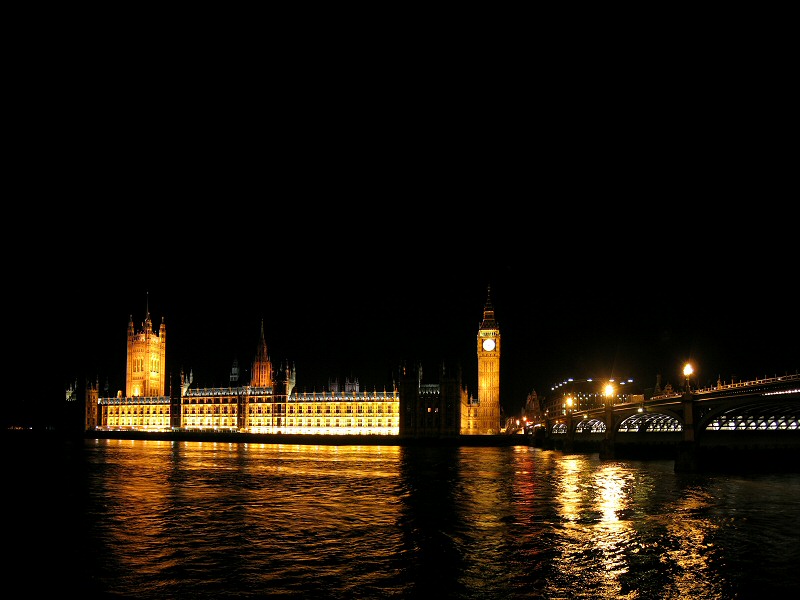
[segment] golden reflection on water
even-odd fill
[[[560,566],[562,577],[568,580],[578,581],[603,597],[623,597],[620,577],[625,575],[629,569],[626,555],[634,544],[634,532],[629,521],[620,517],[620,513],[630,504],[630,476],[625,469],[613,463],[594,465],[588,456],[565,455],[556,465],[557,497],[564,526],[559,529],[561,536],[558,541],[563,560]]]
[[[714,566],[708,561],[713,554],[713,545],[708,539],[718,527],[706,514],[715,505],[715,499],[706,491],[689,489],[656,511],[649,495],[658,484],[657,480],[635,479],[633,469],[626,463],[594,461],[588,456],[565,455],[556,465],[557,481],[557,499],[563,526],[557,542],[561,553],[560,573],[565,581],[579,582],[590,597],[623,598],[641,598],[642,573],[637,572],[637,566],[656,557],[665,573],[670,573],[668,580],[658,592],[659,598],[721,598],[722,582],[713,580]],[[651,507],[652,513],[637,512],[637,505]],[[564,593],[565,587],[550,587],[553,593]]]
[[[628,505],[628,499],[625,495],[626,479],[624,471],[616,465],[606,465],[594,474],[594,485],[600,492],[596,499],[598,509],[602,516],[600,522],[609,523],[615,523],[620,521],[618,513]]]
[[[581,485],[581,473],[586,470],[581,457],[573,457],[565,456],[556,466],[556,474],[558,479],[557,500],[561,507],[561,517],[568,521],[576,521],[582,512],[582,506],[585,499],[585,491]]]
[[[621,519],[619,515],[630,503],[629,495],[631,488],[629,484],[630,475],[626,470],[615,464],[606,464],[593,473],[593,481],[595,512],[600,517],[592,531],[594,543],[599,552],[607,581],[615,586],[615,592],[620,584],[619,577],[628,572],[628,562],[625,556],[634,544],[635,535],[630,520]]]
[[[762,487],[721,478],[680,478],[669,465],[600,460],[596,455],[571,455],[531,448],[404,448],[400,446],[320,446],[119,440],[99,440],[88,454],[92,553],[102,565],[102,582],[109,590],[137,590],[138,597],[165,600],[164,587],[194,598],[219,596],[213,585],[240,586],[277,594],[313,590],[322,579],[342,592],[336,597],[406,597],[422,576],[439,595],[474,599],[523,597],[712,599],[729,598],[731,569],[720,574],[728,559],[749,560],[751,530],[742,518],[730,524],[742,502],[727,491],[732,489],[761,510]],[[764,532],[764,546],[783,534],[784,527]],[[791,539],[784,542],[791,558]],[[796,496],[782,501],[790,506]]]
[[[705,491],[690,488],[676,500],[664,523],[666,533],[665,540],[671,540],[672,544],[663,544],[661,562],[681,575],[674,578],[672,586],[679,597],[712,597],[715,584],[709,574],[714,572],[713,566],[709,562],[712,552],[713,544],[707,541],[719,526],[705,514],[715,505],[715,499]]]
[[[400,446],[318,446],[146,441],[112,440],[105,443],[110,451],[100,454],[106,462],[103,477],[98,479],[104,500],[98,533],[120,586],[144,585],[141,580],[151,581],[154,589],[145,591],[156,593],[165,580],[188,589],[208,576],[202,564],[209,555],[244,556],[237,568],[259,587],[279,590],[301,576],[307,582],[323,577],[357,579],[350,571],[360,568],[355,556],[393,556],[399,545],[396,495]],[[361,577],[361,583],[384,575],[380,570]]]

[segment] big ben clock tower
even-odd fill
[[[483,313],[483,319],[480,325],[477,338],[478,376],[478,420],[480,433],[493,434],[499,433],[500,427],[500,398],[499,394],[500,380],[499,374],[501,346],[500,333],[495,317],[490,297],[490,288],[487,288],[487,298]]]

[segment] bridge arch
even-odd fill
[[[596,418],[589,419],[582,419],[577,422],[575,429],[575,433],[589,433],[587,434],[605,433],[607,429],[607,425],[602,419]]]
[[[699,430],[705,432],[728,431],[800,431],[800,405],[796,402],[785,402],[777,401],[770,403],[752,403],[729,407],[710,412],[702,417],[699,423]]]
[[[560,419],[552,424],[550,433],[556,435],[583,436],[596,438],[601,435],[605,436],[610,427],[611,438],[615,438],[617,434],[638,433],[679,433],[683,431],[684,424],[682,418],[672,411],[656,411],[650,410],[640,413],[637,408],[630,411],[612,413],[611,417],[612,423],[606,423],[607,414],[588,416],[582,419],[566,420]]]
[[[615,430],[620,433],[670,433],[683,431],[683,423],[675,415],[660,413],[643,412],[628,416],[621,421]]]

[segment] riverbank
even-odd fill
[[[351,435],[293,434],[265,434],[226,432],[175,431],[161,432],[115,431],[92,431],[73,433],[43,429],[19,429],[4,429],[1,436],[4,440],[25,439],[38,439],[44,441],[102,439],[210,442],[215,443],[247,443],[270,444],[371,446],[383,445],[402,446],[502,447],[528,445],[529,437],[521,435],[482,435],[460,436],[445,438],[412,438],[395,435]]]
[[[411,438],[393,435],[351,435],[293,434],[259,434],[253,433],[178,431],[162,432],[108,431],[91,431],[84,434],[84,439],[117,439],[237,443],[320,445],[348,445],[363,446],[386,445],[409,446],[458,446],[501,447],[523,445],[528,445],[528,438],[521,435],[487,435],[459,436],[447,438]]]

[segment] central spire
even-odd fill
[[[273,377],[272,368],[267,349],[264,332],[264,322],[262,317],[261,324],[260,339],[256,351],[256,355],[253,364],[251,376],[251,386],[261,388],[273,387]]]
[[[494,312],[491,301],[490,292],[490,286],[487,286],[487,298],[483,313],[483,319],[480,329],[494,329],[498,327],[495,320]]]

